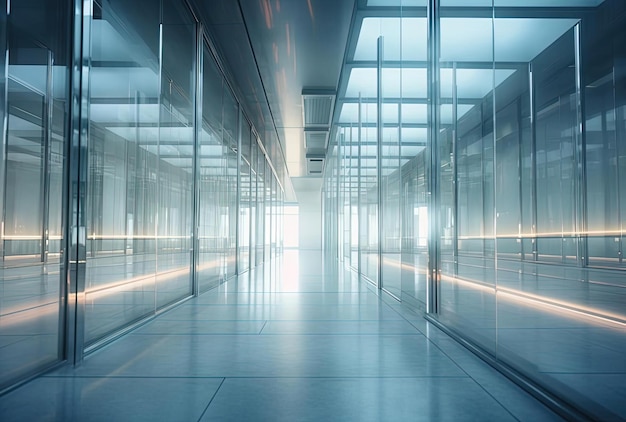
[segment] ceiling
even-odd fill
[[[241,94],[252,121],[259,131],[278,174],[284,181],[288,200],[295,200],[291,178],[310,177],[311,158],[323,158],[326,149],[312,151],[303,119],[303,92],[319,90],[334,93],[334,121],[344,125],[357,120],[359,95],[364,96],[362,107],[365,123],[376,116],[375,92],[376,80],[376,41],[379,35],[385,35],[384,50],[388,59],[423,62],[426,55],[426,33],[425,0],[358,0],[358,11],[353,0],[196,0],[204,12],[203,20],[208,26]],[[498,62],[528,62],[575,23],[573,19],[555,19],[549,24],[539,10],[545,7],[594,7],[603,0],[495,0],[496,6],[525,8],[541,19],[466,19],[454,17],[442,19],[442,59],[456,62],[489,63],[494,52]],[[414,99],[407,104],[384,104],[383,117],[394,119],[400,109],[408,123],[401,128],[405,150],[413,154],[425,145],[426,103],[426,69],[423,65],[391,67],[384,69],[383,82],[388,96]],[[458,96],[472,100],[459,106],[458,113],[464,114],[491,89],[492,77],[489,68],[468,66],[457,71]],[[441,7],[466,8],[491,6],[492,0],[442,0]],[[513,64],[509,70],[506,65],[492,73],[496,87],[515,71]],[[402,19],[390,9],[401,4],[414,10]],[[452,108],[444,106],[441,113],[444,121],[452,119]],[[442,69],[444,88],[451,74],[451,69]],[[492,30],[496,33],[496,45],[491,49]]]
[[[304,132],[302,91],[312,90],[336,93],[354,7],[354,0],[215,0],[207,1],[197,0],[204,21],[209,23],[209,31],[213,36],[246,105],[252,122],[262,132],[266,148],[272,151],[272,162],[281,155],[285,162],[289,177],[308,177]]]

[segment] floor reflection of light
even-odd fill
[[[475,280],[462,279],[451,276],[441,275],[442,281],[485,292],[503,299],[528,307],[539,310],[548,310],[561,316],[578,320],[601,322],[626,327],[626,322],[623,322],[624,315],[615,314],[599,309],[565,301],[557,300],[513,289],[486,285],[485,283]]]
[[[4,314],[0,316],[0,327],[9,327],[25,323],[29,323],[37,321],[44,321],[48,318],[57,318],[60,311],[59,306],[60,306],[58,301],[48,303],[39,306],[21,310],[10,314]]]
[[[288,292],[299,292],[300,267],[299,250],[284,250],[283,265],[282,286],[281,291]]]
[[[177,269],[144,275],[127,279],[111,282],[104,285],[98,285],[96,289],[91,290],[86,292],[90,300],[108,296],[117,293],[140,287],[147,282],[156,287],[157,285],[185,275],[189,275],[190,267],[180,267]],[[197,267],[197,271],[201,271],[216,267],[220,265],[218,262],[212,262]],[[154,280],[156,276],[156,283]]]
[[[618,320],[624,320],[624,315],[615,314],[598,309],[564,301],[556,300],[512,289],[502,288],[498,288],[498,296],[534,307],[538,307],[555,312],[562,316],[573,317],[577,319],[590,319],[626,327],[626,323]]]

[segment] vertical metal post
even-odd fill
[[[587,227],[586,184],[586,146],[583,115],[584,111],[584,98],[582,94],[583,84],[582,86],[581,39],[581,24],[579,21],[574,27],[575,68],[576,86],[576,112],[577,122],[575,135],[576,139],[575,148],[575,160],[577,172],[576,177],[576,216],[577,262],[580,267],[588,266]]]
[[[5,215],[6,177],[6,156],[8,137],[8,117],[9,113],[8,104],[8,69],[9,63],[8,26],[8,21],[10,13],[10,0],[0,0],[0,82],[0,191],[0,265],[4,267],[4,237]]]
[[[427,95],[428,101],[428,135],[427,146],[430,161],[429,172],[429,236],[428,243],[429,255],[427,289],[426,294],[427,298],[426,313],[436,313],[438,309],[438,289],[440,278],[440,224],[441,216],[440,185],[440,154],[438,144],[439,139],[440,113],[439,77],[440,72],[439,53],[440,49],[439,24],[439,0],[428,0],[427,16],[428,26],[428,45],[427,58],[428,64],[427,75],[428,91]]]
[[[238,106],[237,142],[237,157],[236,196],[236,208],[235,253],[235,274],[240,274],[239,261],[240,259],[239,254],[240,246],[239,235],[241,230],[240,226],[241,222],[241,214],[240,216],[241,208],[241,164],[242,154],[241,150],[242,142],[242,111]]]
[[[622,205],[623,198],[620,197],[623,182],[620,177],[620,169],[622,168],[623,164],[620,159],[622,149],[620,139],[623,139],[625,134],[621,125],[617,124],[615,126],[615,138],[617,153],[615,154],[617,173],[616,181],[617,215],[617,226],[620,231],[623,226],[623,218],[622,214],[623,204]],[[623,232],[620,232],[619,235],[615,235],[618,240],[618,261],[620,265],[624,263],[623,244]],[[620,116],[616,105],[618,102],[618,93],[613,89],[613,117],[615,122],[618,122]],[[619,63],[614,63],[612,71],[613,79],[613,87],[616,83],[616,75],[620,74],[619,71],[624,69],[618,69]]]
[[[383,286],[383,244],[382,240],[383,236],[383,189],[382,185],[383,181],[382,173],[383,133],[383,115],[382,111],[383,105],[383,86],[382,88],[383,75],[384,37],[379,35],[377,47],[378,54],[377,61],[377,209],[378,207],[377,236],[378,240],[377,244],[378,248],[377,253],[377,286],[380,290]]]
[[[331,221],[335,221],[336,245],[337,251],[336,255],[338,260],[342,260],[343,225],[343,221],[339,221],[342,215],[341,208],[343,204],[342,197],[342,170],[344,163],[343,156],[344,152],[343,145],[343,139],[342,135],[338,130],[337,139],[337,155],[336,178],[336,199],[335,216],[332,216]]]
[[[66,204],[68,221],[65,233],[65,262],[68,270],[67,285],[66,353],[67,359],[78,366],[83,360],[85,344],[85,282],[86,260],[86,207],[88,171],[89,108],[88,101],[90,96],[89,87],[91,28],[93,9],[93,0],[74,0],[74,14],[71,80],[71,110],[69,157],[69,190]],[[65,273],[61,271],[62,278]]]
[[[46,89],[45,93],[43,116],[43,132],[42,159],[41,186],[41,216],[42,226],[40,252],[41,256],[41,262],[47,263],[49,240],[49,214],[50,182],[50,144],[52,137],[53,90],[53,68],[54,60],[52,50],[47,50],[47,59]]]
[[[452,154],[450,158],[452,167],[453,177],[452,183],[453,193],[453,248],[454,274],[458,275],[458,258],[459,254],[458,241],[459,232],[458,227],[458,200],[459,196],[458,185],[458,168],[457,164],[458,148],[458,98],[457,75],[457,63],[454,61],[452,71],[452,93],[453,97],[452,112],[452,122],[453,126],[452,135]]]
[[[199,232],[200,214],[199,210],[200,198],[200,158],[199,158],[202,129],[203,97],[203,56],[204,50],[203,25],[200,23],[196,23],[196,44],[195,69],[196,74],[194,96],[194,104],[195,108],[194,119],[194,139],[192,163],[192,190],[193,194],[192,217],[191,250],[190,274],[191,278],[193,295],[198,296],[200,292],[199,281],[197,271],[199,256]]]
[[[357,165],[358,169],[357,200],[357,273],[362,275],[363,271],[362,265],[361,234],[362,220],[361,222],[362,213],[361,209],[362,205],[361,196],[362,198],[362,185],[363,187],[362,178],[362,150],[362,100],[361,93],[359,93],[358,104],[358,123],[357,134],[358,154]]]
[[[517,147],[518,157],[517,161],[518,171],[518,199],[519,203],[518,210],[519,215],[518,222],[518,236],[520,260],[524,260],[525,254],[524,235],[523,231],[524,223],[524,210],[523,203],[524,205],[523,184],[523,138],[522,134],[523,132],[523,114],[522,109],[523,105],[521,95],[517,100],[517,118],[518,124]]]
[[[531,162],[531,181],[530,185],[531,201],[531,229],[530,238],[532,245],[532,261],[538,261],[537,228],[537,222],[538,218],[537,213],[537,157],[536,134],[535,98],[533,72],[532,63],[529,63],[528,74],[529,72],[529,104],[531,147],[530,146]]]

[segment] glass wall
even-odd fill
[[[239,170],[239,213],[238,236],[238,256],[237,273],[240,274],[248,270],[250,263],[250,247],[251,201],[251,126],[245,119],[241,124],[241,128]]]
[[[0,1],[0,131],[0,215],[0,391],[65,359],[78,364],[85,354],[151,316],[197,293],[206,291],[237,273],[264,262],[281,251],[283,192],[259,135],[267,129],[252,127],[222,71],[211,39],[201,32],[189,4],[183,0],[89,1],[24,0],[17,2]]]
[[[71,11],[66,2],[53,0],[26,0],[10,3],[0,0],[0,210],[2,218],[0,232],[0,391],[14,383],[64,359],[64,276],[65,242],[63,217],[64,183],[67,165],[69,95],[68,90],[69,67],[71,63],[69,31]],[[49,16],[59,17],[50,23]]]
[[[88,191],[86,211],[88,235],[86,285],[85,340],[89,344],[171,303],[191,295],[192,288],[190,272],[193,194],[193,180],[195,65],[195,24],[188,10],[178,1],[163,1],[163,16],[147,0],[125,4],[96,3],[91,35],[92,65],[90,81]]]
[[[523,376],[591,419],[614,420],[626,418],[623,350],[626,346],[624,301],[623,220],[626,119],[626,10],[619,0],[542,1],[492,0],[426,2],[421,0],[382,2],[371,0],[359,3],[340,82],[333,140],[327,159],[324,188],[326,248],[342,252],[341,259],[370,280],[380,271],[379,286],[397,299],[428,312],[428,318],[484,351],[494,362]]]
[[[377,3],[356,12],[361,22],[359,32],[352,35],[349,64],[345,64],[340,89],[340,100],[335,142],[337,146],[340,204],[340,230],[343,255],[350,265],[377,285],[380,271],[380,286],[396,298],[411,301],[422,308],[426,305],[426,272],[423,267],[428,261],[427,235],[428,225],[428,201],[424,155],[427,131],[426,34],[426,4],[417,4],[413,1],[398,1],[380,17],[376,16]]]
[[[226,276],[229,277],[236,275],[237,261],[237,229],[239,218],[238,212],[239,188],[240,184],[239,175],[239,153],[240,149],[238,145],[239,121],[239,110],[238,105],[231,90],[225,86],[223,93],[223,141],[225,149],[227,164],[227,178],[226,183],[222,185],[226,195],[228,207],[223,212],[223,220],[228,222],[228,233],[226,253]]]
[[[208,46],[204,43],[202,75],[202,128],[198,150],[198,165],[199,169],[198,182],[199,201],[198,210],[198,256],[196,270],[200,291],[206,291],[227,277],[226,262],[231,241],[229,207],[230,196],[228,167],[229,163],[229,144],[224,136],[223,119],[223,101],[225,84]]]

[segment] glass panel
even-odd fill
[[[166,18],[160,35],[160,13],[148,0],[129,3],[96,5],[92,27],[92,67],[90,75],[90,124],[88,176],[87,230],[89,238],[87,256],[87,305],[85,317],[86,344],[90,344],[120,328],[153,313],[157,309],[191,294],[190,262],[192,211],[192,174],[194,95],[195,26],[187,10],[177,2],[163,3]],[[144,28],[140,33],[131,28]]]
[[[266,160],[264,155],[259,151],[257,163],[257,203],[256,207],[257,213],[255,231],[256,229],[256,240],[255,244],[256,252],[255,256],[257,265],[261,264],[264,260],[264,248],[265,226],[265,194],[266,184],[265,180],[266,176]]]
[[[254,267],[256,264],[256,242],[257,210],[257,195],[258,161],[259,147],[257,141],[256,135],[252,132],[251,147],[251,158],[250,165],[251,169],[250,204],[250,238],[249,242],[250,258],[250,268]]]
[[[382,113],[382,121],[378,123],[384,127],[383,136],[379,141],[380,164],[379,173],[380,205],[381,218],[380,235],[380,246],[381,284],[383,289],[400,300],[401,294],[401,242],[402,238],[400,213],[401,207],[401,132],[400,127],[404,122],[402,111],[407,110],[403,104],[404,94],[402,87],[402,76],[404,72],[405,56],[408,52],[403,49],[404,44],[414,43],[420,34],[405,30],[405,25],[410,25],[409,18],[402,18],[404,9],[402,1],[399,10],[400,18],[396,19],[396,26],[389,28],[384,28],[382,59],[382,98],[383,110],[387,107],[393,106],[395,114]],[[387,64],[393,60],[401,60],[401,64],[399,69]],[[410,18],[412,23],[425,21],[422,19]],[[415,24],[409,28],[415,30]]]
[[[241,153],[239,169],[240,184],[239,185],[239,223],[238,234],[239,238],[238,247],[238,273],[241,274],[249,269],[250,261],[250,239],[251,217],[251,168],[250,164],[251,160],[251,125],[244,119],[241,128]]]
[[[470,17],[458,12],[454,17],[446,17],[447,2],[442,2],[441,15],[440,125],[436,142],[440,161],[437,165],[440,190],[440,209],[432,211],[439,213],[440,226],[438,236],[440,240],[441,271],[439,316],[442,321],[470,338],[489,352],[495,353],[496,303],[495,289],[494,174],[493,89],[508,73],[496,72],[493,63],[494,41],[494,24],[491,18]]]
[[[273,175],[269,162],[266,161],[265,176],[265,222],[264,257],[264,262],[269,262],[271,257],[271,230],[272,226],[271,221],[271,186]]]
[[[193,179],[194,123],[195,55],[195,24],[184,4],[176,0],[164,0],[163,4],[162,49],[161,100],[159,142],[158,182],[157,257],[157,309],[190,295],[192,291],[191,262],[191,239],[193,220]]]
[[[65,1],[26,0],[11,3],[11,14],[7,19],[7,1],[0,1],[0,184],[0,211],[3,217],[0,235],[0,354],[0,390],[42,370],[63,358],[64,326],[61,300],[65,279],[63,265],[63,178],[66,160],[65,155],[68,99],[66,82],[70,57],[68,49],[69,19],[62,19],[53,25],[46,25],[49,16],[71,16],[71,11]]]
[[[228,235],[228,204],[224,189],[227,184],[227,147],[223,144],[222,133],[222,101],[223,81],[216,63],[210,52],[209,48],[205,44],[203,60],[203,95],[202,110],[203,116],[198,158],[199,174],[198,243],[199,247],[197,269],[197,274],[200,291],[205,291],[218,284],[225,275],[224,264]]]
[[[94,10],[91,39],[92,65],[90,76],[90,114],[88,148],[89,153],[86,208],[88,241],[87,246],[86,281],[85,340],[88,345],[124,326],[155,312],[155,292],[158,192],[159,119],[160,115],[159,46],[159,12],[153,9],[147,0],[129,3],[104,4]],[[128,31],[141,18],[145,31],[140,34]]]
[[[626,36],[623,25],[606,25],[610,21],[623,21],[626,12],[620,2],[609,1],[588,14],[580,13],[581,22],[564,13],[564,19],[539,19],[537,10],[528,10],[525,26],[553,36],[547,38],[540,51],[498,88],[496,99],[497,144],[496,159],[501,161],[497,191],[498,268],[497,273],[498,299],[498,358],[529,376],[547,388],[600,420],[622,419],[626,413],[619,397],[626,393],[624,386],[615,388],[614,380],[623,379],[622,349],[626,343],[623,328],[626,316],[620,299],[623,275],[615,271],[598,271],[583,265],[619,269],[621,244],[620,191],[620,140],[624,131],[618,120],[620,104],[624,104],[623,75],[620,71],[624,48],[617,40]],[[523,227],[517,234],[524,242],[514,242],[513,230],[516,225]],[[508,172],[515,167],[521,170],[521,182]],[[505,34],[496,27],[496,44]],[[543,345],[539,350],[530,344]],[[502,63],[496,54],[497,66]],[[521,255],[527,262],[518,262]]]
[[[226,254],[226,278],[234,276],[236,272],[237,256],[237,226],[239,217],[237,213],[238,191],[238,144],[237,140],[238,132],[239,110],[238,105],[228,87],[224,83],[223,96],[223,141],[227,156],[227,168],[226,183],[223,184],[224,192],[227,199],[228,207],[224,209],[222,219],[227,223],[228,236]]]

